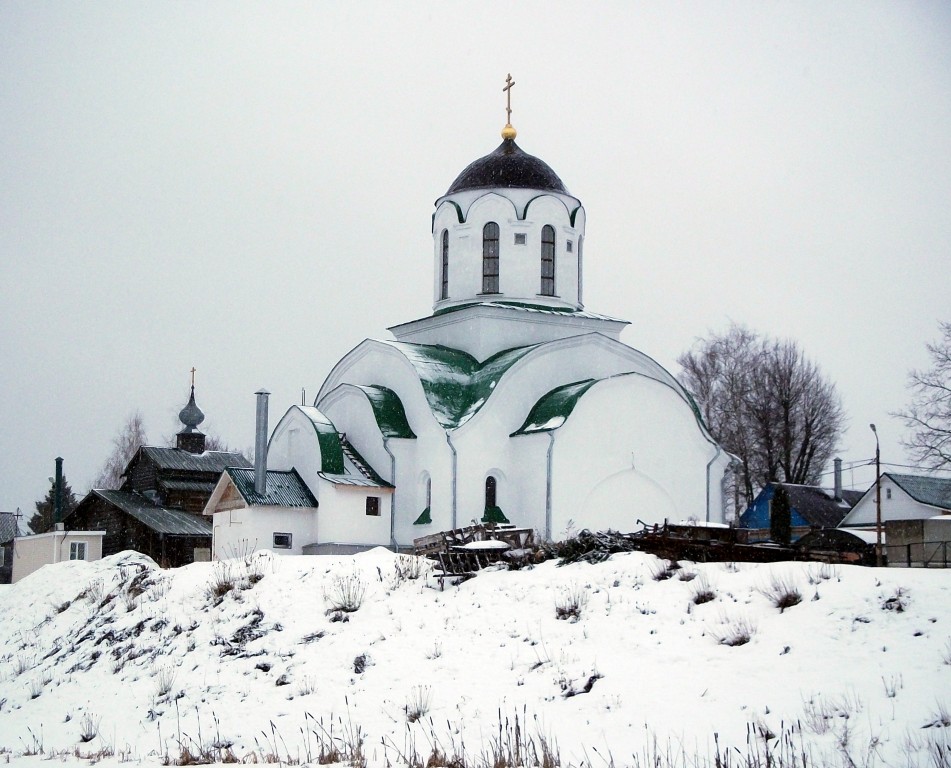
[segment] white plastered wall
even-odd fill
[[[263,505],[217,512],[213,513],[213,559],[220,560],[243,556],[256,550],[269,550],[276,554],[299,555],[303,553],[303,547],[316,542],[316,510]],[[292,537],[292,548],[273,548],[273,533],[289,533]]]
[[[389,490],[341,485],[333,485],[326,481],[321,481],[323,485],[321,489],[323,500],[317,516],[317,541],[321,544],[337,544],[371,546],[387,546],[390,542],[390,522],[392,494]],[[366,500],[367,496],[377,496],[380,500],[380,516],[370,516],[366,514]]]
[[[886,474],[881,477],[881,495],[882,521],[928,519],[941,512],[938,508],[920,503],[912,498]],[[877,520],[876,493],[873,485],[864,495],[840,523],[838,527],[851,527],[874,526]]]
[[[628,531],[638,529],[637,519],[649,524],[707,517],[707,468],[710,463],[710,522],[722,522],[721,478],[730,459],[705,437],[690,406],[669,386],[646,377],[634,374],[615,377],[595,384],[579,400],[567,423],[556,432],[553,462],[553,533],[558,533],[572,521],[579,527]]]
[[[433,287],[434,310],[474,300],[517,300],[550,306],[576,308],[580,306],[578,291],[578,242],[584,231],[584,212],[579,209],[572,225],[571,214],[577,202],[574,198],[523,190],[483,192],[466,204],[464,223],[459,222],[457,208],[447,198],[440,203],[434,216],[433,241],[434,254]],[[489,222],[495,222],[500,229],[499,248],[500,261],[499,294],[482,294],[483,227]],[[541,232],[546,224],[555,228],[555,296],[540,296]],[[442,233],[445,229],[449,234],[449,275],[447,300],[440,299],[442,280]],[[515,234],[525,234],[525,244],[515,244]],[[567,241],[572,241],[572,252],[567,251]]]
[[[105,531],[52,531],[47,533],[14,538],[11,582],[15,583],[48,564],[56,563],[70,559],[70,544],[74,542],[84,542],[87,548],[85,560],[92,561],[102,559],[102,541]]]
[[[275,427],[268,444],[267,467],[272,470],[286,470],[295,469],[319,502],[318,488],[319,476],[322,465],[322,455],[314,423],[299,406],[291,406]]]

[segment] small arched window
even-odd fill
[[[448,282],[449,278],[448,274],[449,266],[449,239],[448,230],[443,230],[441,244],[441,280],[440,299],[447,299],[449,294],[448,291]]]
[[[494,222],[488,222],[483,228],[483,270],[482,293],[499,293],[499,225]]]
[[[425,486],[425,502],[427,508],[431,507],[432,485],[431,477],[427,476]]]
[[[490,509],[497,506],[497,482],[495,476],[487,476],[485,483],[485,508]]]
[[[555,296],[555,233],[554,228],[550,225],[545,225],[542,230],[541,247],[541,286],[540,293],[544,296]]]

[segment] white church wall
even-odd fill
[[[296,469],[301,478],[318,500],[318,475],[322,467],[322,457],[318,439],[313,422],[298,406],[291,406],[275,427],[268,444],[267,467],[273,470],[285,470]]]
[[[440,428],[427,403],[421,383],[413,366],[397,348],[382,341],[367,339],[344,357],[333,369],[322,386],[316,400],[318,407],[322,407],[323,399],[340,385],[346,383],[358,385],[371,384],[389,388],[398,396],[403,405],[409,425],[413,432],[420,437]]]
[[[317,536],[315,540],[320,544],[337,544],[371,546],[386,546],[390,544],[390,522],[392,494],[389,490],[339,485],[333,485],[322,479],[322,502],[317,514]],[[369,495],[380,498],[379,517],[366,514],[366,500]]]
[[[438,206],[434,219],[433,238],[434,259],[433,284],[434,305],[437,309],[484,298],[482,280],[483,228],[489,221],[499,225],[499,292],[489,296],[504,300],[518,299],[545,305],[575,308],[578,304],[577,279],[577,241],[584,229],[571,225],[570,208],[558,197],[551,195],[537,195],[526,201],[527,211],[498,192],[484,192],[468,208],[466,222],[459,224],[456,207],[447,201]],[[544,225],[554,226],[556,239],[556,296],[541,296],[541,235]],[[448,230],[448,297],[441,299],[442,275],[442,233]],[[525,244],[515,244],[516,233],[525,237]],[[567,252],[567,240],[572,240],[572,253]]]
[[[301,555],[304,547],[316,541],[316,515],[314,510],[291,509],[277,506],[255,506],[213,513],[213,558],[218,560],[240,557],[252,551],[269,550],[276,554]],[[291,548],[273,546],[275,533],[291,534]]]
[[[345,383],[321,399],[319,409],[332,421],[338,432],[345,433],[348,441],[382,478],[392,483],[392,462],[387,452],[371,405],[365,393],[357,387]]]
[[[553,462],[553,531],[560,531],[572,519],[578,527],[609,528],[625,531],[636,530],[638,518],[646,523],[707,517],[706,465],[717,456],[717,448],[704,437],[689,406],[668,386],[639,375],[629,375],[598,382],[580,399],[566,424],[556,432]],[[721,453],[711,472],[711,522],[722,522],[720,480],[728,459]]]

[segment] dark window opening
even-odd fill
[[[485,485],[485,506],[487,509],[497,506],[497,482],[495,477],[490,476],[486,478]]]
[[[499,226],[494,222],[489,222],[483,228],[483,274],[482,293],[499,293]]]
[[[541,287],[540,294],[546,296],[555,296],[555,233],[554,228],[550,225],[546,225],[542,231],[541,254]]]
[[[449,254],[449,241],[448,230],[443,230],[441,248],[441,284],[440,299],[448,299],[448,284]]]
[[[366,516],[381,516],[380,507],[380,498],[375,496],[368,496],[366,499]]]
[[[273,535],[273,548],[278,549],[292,549],[292,534],[285,532],[275,532]]]

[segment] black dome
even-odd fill
[[[513,139],[506,139],[493,152],[473,162],[462,171],[447,191],[447,195],[466,190],[485,188],[527,188],[569,194],[563,183],[554,171],[542,160],[526,153],[519,148]]]

